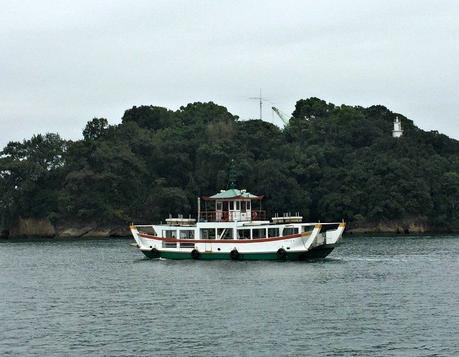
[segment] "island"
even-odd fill
[[[292,116],[286,119],[283,128],[259,119],[241,120],[223,107],[212,102],[187,104],[174,111],[158,106],[135,106],[125,111],[120,124],[112,125],[104,118],[95,118],[86,123],[81,140],[67,140],[54,133],[38,134],[21,142],[9,142],[0,153],[0,225],[3,237],[32,236],[57,237],[113,237],[129,235],[129,223],[158,222],[170,215],[187,217],[196,213],[196,198],[228,187],[229,175],[233,175],[239,187],[265,194],[264,208],[270,216],[297,211],[308,221],[347,221],[347,233],[426,233],[459,231],[459,141],[438,132],[421,130],[410,119],[381,105],[367,107],[331,104],[316,97],[297,100]]]

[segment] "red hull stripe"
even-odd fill
[[[240,240],[229,239],[223,240],[225,239],[218,240],[214,239],[210,240],[209,239],[205,240],[184,239],[168,238],[158,237],[145,233],[139,232],[139,236],[143,238],[163,241],[173,243],[226,243],[230,244],[239,243],[260,243],[273,241],[284,240],[301,237],[303,234],[294,234],[281,237],[275,237],[256,239],[251,239],[253,240],[248,239]],[[304,235],[304,237],[308,237],[310,235]]]

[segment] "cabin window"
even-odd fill
[[[180,229],[179,234],[180,239],[194,239],[194,231],[192,230],[181,230]]]
[[[263,228],[252,229],[252,237],[253,239],[257,239],[266,238],[266,230],[267,229]]]
[[[235,201],[235,208],[238,212],[240,209],[240,201]]]
[[[186,242],[181,242],[180,244],[180,248],[195,248],[195,243],[191,242],[190,243]]]
[[[180,229],[179,234],[180,239],[194,239],[194,231],[192,230],[181,230]],[[196,245],[192,242],[180,242],[180,248],[194,248],[195,246]]]
[[[179,231],[179,235],[180,239],[194,239],[194,231],[190,229],[186,229],[188,230],[181,230]],[[180,248],[194,248],[194,243],[190,242],[191,243],[184,242],[180,242]]]
[[[175,230],[167,230],[163,231],[163,236],[166,238],[176,238],[177,236],[177,231]],[[163,240],[162,245],[162,247],[165,248],[175,248],[177,247],[177,243],[175,242],[164,242]]]
[[[291,227],[287,227],[285,228],[284,228],[283,232],[283,236],[293,235],[294,234],[298,234],[298,228]]]
[[[302,232],[305,233],[311,233],[313,229],[313,226],[303,226],[302,228]]]
[[[246,201],[246,206],[247,210],[250,210],[251,208],[251,201]]]
[[[201,239],[216,239],[215,233],[216,233],[214,228],[204,228],[202,229],[201,230]]]
[[[222,203],[221,201],[217,201],[216,204],[216,210],[218,211],[222,211]]]
[[[279,228],[268,228],[268,237],[278,237],[279,235]]]
[[[230,210],[234,210],[234,201],[229,201],[229,208]]]
[[[245,212],[246,210],[246,201],[241,201],[241,212]]]
[[[238,236],[237,239],[250,239],[250,229],[238,229],[237,232]]]
[[[224,229],[217,229],[218,238],[221,239],[233,239],[233,229],[231,228],[226,228]]]
[[[177,236],[176,232],[178,231],[175,230],[167,230],[163,231],[164,233],[164,237],[167,238],[176,238]]]

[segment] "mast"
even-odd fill
[[[228,176],[228,183],[229,189],[235,189],[236,187],[236,173],[234,167],[234,159],[232,159],[230,165]]]

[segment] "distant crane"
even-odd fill
[[[290,118],[289,120],[289,116],[288,116],[276,107],[272,106],[272,110],[276,113],[286,126],[287,125],[288,125]]]

